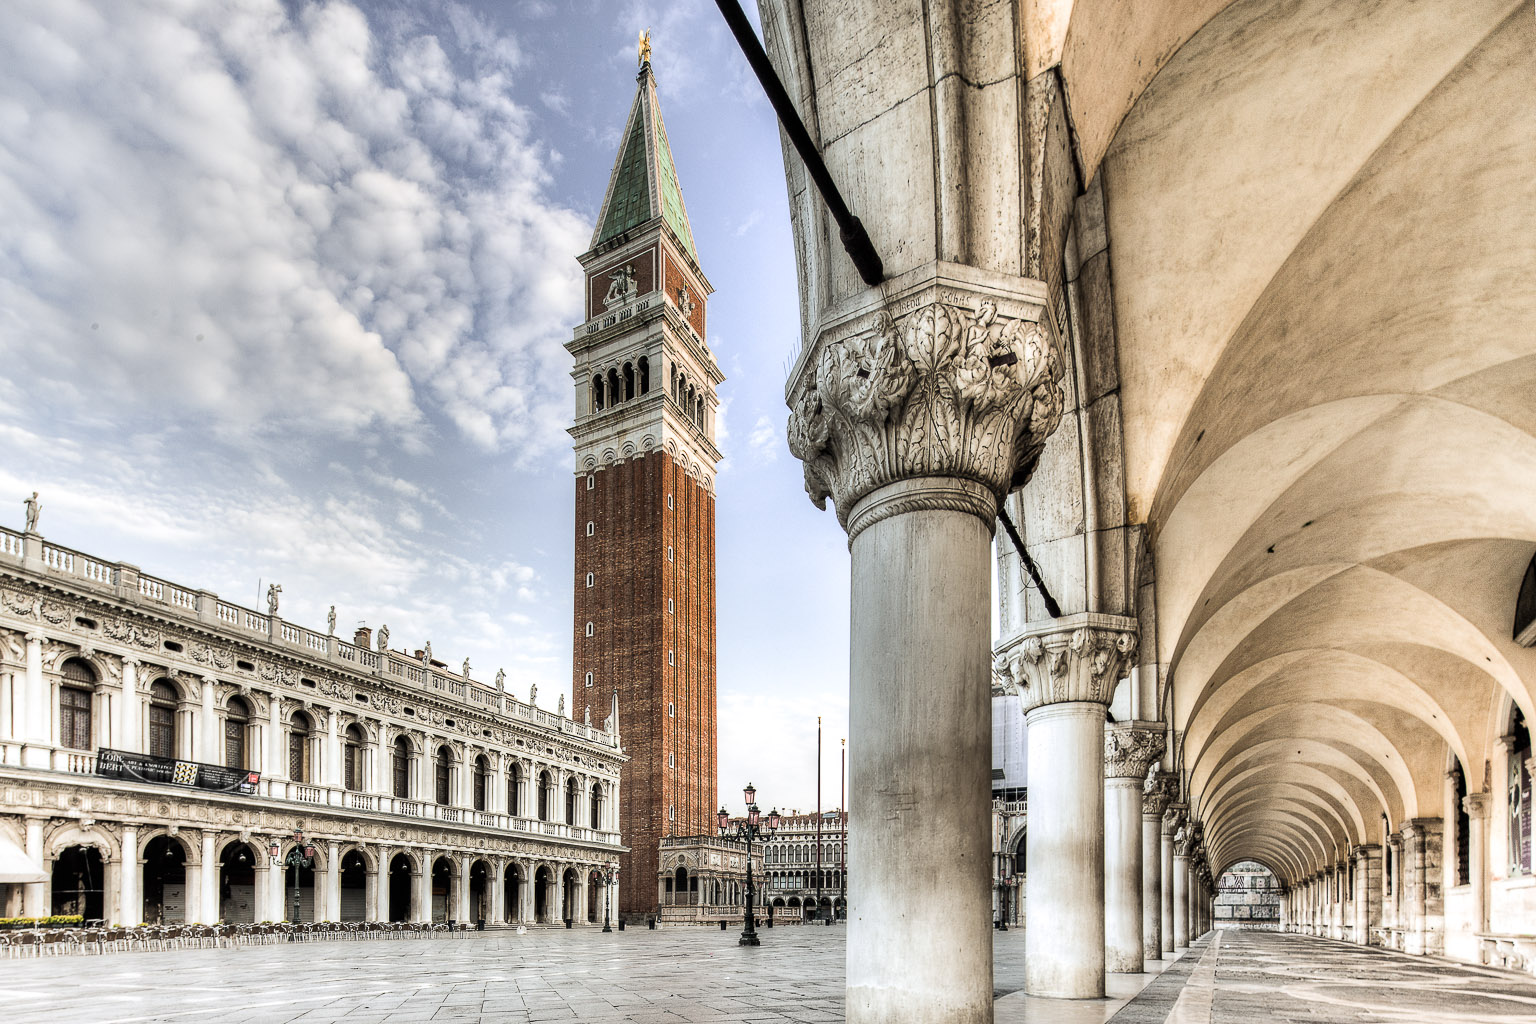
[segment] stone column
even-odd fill
[[[486,898],[488,902],[487,913],[487,925],[498,925],[504,923],[505,883],[505,863],[498,860],[491,863],[491,876],[488,880]]]
[[[282,859],[284,855],[280,847],[279,855],[276,859],[269,856],[267,875],[266,912],[262,919],[276,922],[287,920],[286,899],[286,883],[285,870]]]
[[[269,699],[269,719],[267,731],[268,752],[264,778],[270,783],[279,782],[286,778],[287,772],[284,745],[284,738],[281,722],[281,707],[283,698],[274,691]],[[282,796],[286,795],[286,790],[280,787],[274,792],[269,785],[269,795]]]
[[[122,681],[118,713],[119,717],[118,734],[114,745],[119,749],[132,752],[142,752],[140,717],[141,705],[138,690],[138,673],[139,663],[137,659],[129,657],[122,660]]]
[[[1136,620],[1087,612],[1056,620],[1046,627],[1025,631],[997,660],[1005,688],[1019,692],[1028,730],[1029,827],[1027,833],[1026,991],[1033,995],[1063,998],[1099,998],[1103,996],[1105,959],[1104,728],[1108,702],[1136,647]],[[1120,830],[1134,833],[1139,860],[1139,826]],[[1134,921],[1137,945],[1140,937],[1139,912]],[[850,881],[858,875],[857,862],[850,866]],[[1129,820],[1139,820],[1139,807]],[[1139,902],[1139,876],[1134,880]],[[1121,808],[1116,821],[1125,822]]]
[[[217,748],[217,740],[218,732],[216,724],[215,699],[215,679],[210,676],[203,676],[200,681],[200,704],[197,715],[196,729],[199,740],[197,744],[195,756],[197,760],[210,764],[222,764],[223,760]]]
[[[413,863],[410,870],[411,876],[411,882],[410,919],[418,922],[431,920],[431,902],[428,890],[430,878],[424,871]]]
[[[322,772],[316,774],[316,778],[323,781],[324,785],[333,789],[340,789],[343,783],[341,748],[339,733],[340,723],[340,715],[334,707],[327,712],[327,730],[325,736]]]
[[[1487,896],[1487,860],[1489,811],[1491,798],[1485,791],[1466,795],[1463,799],[1463,805],[1468,817],[1468,875],[1472,900],[1473,916],[1472,920],[1474,933],[1484,933],[1488,931],[1489,910]]]
[[[216,834],[213,830],[203,829],[201,837],[200,859],[201,863],[200,923],[213,923],[219,920],[221,916],[219,896],[219,865],[215,859]]]
[[[131,927],[140,923],[143,918],[142,900],[139,893],[140,874],[138,864],[139,847],[136,824],[125,824],[121,831],[121,852],[119,874],[119,903],[117,909],[118,926]]]
[[[49,699],[49,688],[42,671],[42,647],[45,637],[37,633],[27,633],[26,640],[23,720],[27,727],[21,737],[26,744],[23,754],[23,764],[28,767],[45,769],[51,767],[50,723],[52,710]]]
[[[1189,845],[1187,840],[1176,839],[1175,846],[1173,880],[1173,900],[1174,904],[1173,927],[1173,942],[1176,950],[1186,948],[1190,945],[1189,900],[1188,890],[1191,874],[1189,866]]]
[[[934,262],[879,290],[865,289],[822,319],[789,383],[789,447],[804,464],[807,493],[819,507],[831,496],[848,535],[852,561],[849,788],[851,805],[846,1004],[849,1023],[990,1019],[993,999],[990,864],[990,547],[999,504],[1010,487],[1026,479],[1063,407],[1060,355],[1049,333],[1046,294],[1041,282]],[[1102,755],[1101,715],[1092,733],[1094,762]],[[1102,799],[1102,780],[1094,772],[1095,808]],[[881,884],[898,874],[909,881],[900,887]]]
[[[316,920],[339,921],[341,911],[341,862],[340,844],[334,841],[327,841],[326,846],[324,889],[324,901],[323,906],[316,891]],[[319,889],[319,880],[317,871],[316,888]]]
[[[1105,846],[1104,851],[1105,922],[1104,953],[1106,971],[1118,973],[1142,973],[1145,969],[1143,902],[1144,867],[1143,830],[1143,795],[1148,768],[1162,756],[1165,737],[1157,724],[1127,723],[1104,727]]]
[[[50,872],[50,868],[44,854],[44,828],[47,819],[40,817],[27,817],[25,827],[25,839],[27,856],[39,871]],[[51,913],[48,897],[52,880],[25,884],[23,897],[24,917],[44,917]]]
[[[1142,884],[1143,946],[1147,959],[1161,959],[1164,951],[1164,926],[1165,902],[1162,888],[1164,875],[1162,822],[1163,816],[1175,792],[1176,779],[1169,773],[1155,770],[1147,777],[1142,796]]]
[[[1161,886],[1161,910],[1162,952],[1171,956],[1177,948],[1174,925],[1176,900],[1174,880],[1176,872],[1175,838],[1181,826],[1184,805],[1172,804],[1164,814],[1160,829],[1162,873]]]

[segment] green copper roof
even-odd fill
[[[598,220],[592,243],[593,248],[658,216],[662,217],[690,257],[697,260],[693,239],[659,107],[654,81],[647,63],[640,73],[638,90],[623,136],[623,140]]]

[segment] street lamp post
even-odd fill
[[[301,912],[301,892],[299,871],[313,866],[316,853],[314,845],[305,845],[303,830],[296,830],[293,835],[294,845],[283,862],[286,867],[293,869],[293,922],[298,925]],[[269,851],[271,856],[275,861],[280,851],[280,842],[274,838]],[[290,932],[289,941],[295,941],[295,935]]]
[[[760,941],[755,928],[755,889],[753,877],[751,847],[754,839],[764,842],[771,838],[779,826],[780,818],[778,811],[774,809],[768,814],[766,823],[760,824],[760,811],[755,802],[756,790],[750,782],[744,790],[747,818],[732,828],[729,815],[724,806],[719,810],[717,823],[721,837],[742,839],[746,842],[747,870],[745,924],[738,945],[749,946],[759,946]]]
[[[615,862],[610,862],[602,867],[605,886],[605,900],[604,925],[602,932],[607,933],[612,932],[611,921],[611,903],[612,887],[618,875],[619,865]]]

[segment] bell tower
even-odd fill
[[[643,47],[638,86],[589,250],[578,259],[585,273],[585,316],[567,347],[574,357],[575,524],[573,718],[606,716],[616,696],[629,761],[622,770],[621,840],[632,849],[621,861],[618,911],[629,916],[656,910],[658,857],[662,837],[713,834],[717,793],[714,478],[720,454],[713,441],[720,369],[705,340],[707,299],[712,290],[698,260],[661,114],[650,63]]]

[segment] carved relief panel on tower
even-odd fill
[[[586,316],[589,321],[655,290],[657,285],[657,251],[654,246],[639,253],[629,253],[590,269],[587,276],[587,295]]]

